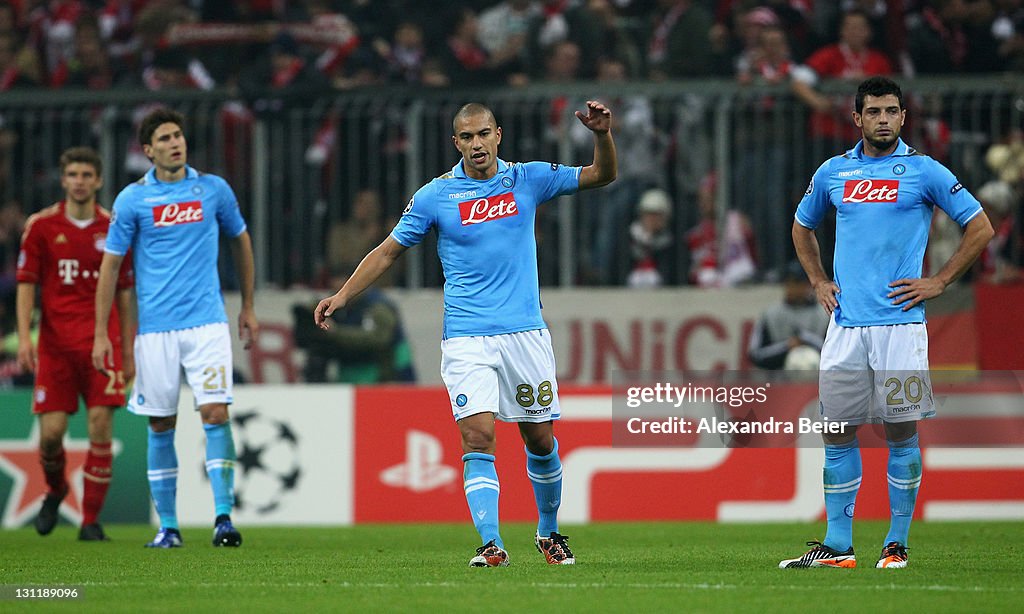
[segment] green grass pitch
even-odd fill
[[[505,524],[502,529],[512,564],[509,568],[473,569],[466,567],[477,542],[474,530],[468,525],[377,525],[348,528],[242,528],[245,543],[238,549],[214,549],[210,544],[210,529],[184,529],[185,548],[167,552],[141,547],[155,533],[151,527],[110,525],[111,543],[78,543],[77,530],[62,523],[52,535],[42,539],[31,529],[0,532],[0,585],[76,585],[84,588],[84,599],[71,603],[3,600],[0,611],[174,611],[178,612],[347,611],[583,612],[600,611],[907,611],[1011,611],[1024,604],[1024,523],[914,523],[908,568],[902,571],[873,569],[888,523],[859,521],[854,527],[859,566],[856,570],[822,569],[778,570],[778,559],[796,557],[805,550],[804,541],[823,535],[821,524],[720,525],[708,523],[603,523],[565,528],[580,564],[549,568],[533,547],[531,525]]]

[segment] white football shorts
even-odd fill
[[[216,403],[232,403],[233,382],[230,331],[227,323],[214,323],[192,328],[138,335],[135,340],[136,379],[128,404],[129,411],[139,415],[164,417],[177,415],[182,369],[194,395],[196,407]]]
[[[821,415],[831,421],[845,421],[851,424],[887,422],[894,423],[921,420],[935,415],[935,407],[929,373],[927,329],[924,323],[854,327],[838,326],[833,318],[829,325],[821,354],[819,381],[819,394]]]
[[[471,415],[484,412],[493,412],[497,419],[508,422],[545,422],[559,419],[560,413],[555,372],[555,363],[550,334],[546,328],[528,331],[490,336],[457,337],[442,340],[441,375],[449,393],[453,415],[456,421]]]

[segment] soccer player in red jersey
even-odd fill
[[[111,314],[110,335],[114,348],[120,348],[104,374],[94,369],[91,358],[95,311],[94,302],[100,264],[111,215],[95,201],[102,182],[102,163],[98,153],[87,147],[68,148],[60,157],[61,184],[66,198],[29,217],[22,239],[17,270],[17,310],[18,362],[23,369],[36,373],[32,411],[40,417],[40,459],[49,489],[34,524],[39,535],[48,535],[57,523],[59,505],[68,492],[63,441],[69,415],[77,412],[80,396],[87,406],[89,447],[84,468],[83,517],[78,539],[85,541],[108,540],[97,520],[111,480],[112,453],[111,448],[113,411],[125,401],[125,383],[134,376],[133,340],[134,326],[133,274],[127,259],[121,269],[118,284],[118,311]],[[33,345],[30,325],[39,287],[41,312],[38,348]]]

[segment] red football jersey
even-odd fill
[[[806,65],[811,67],[821,79],[837,79],[862,80],[874,75],[887,75],[892,73],[892,67],[886,56],[878,51],[868,48],[856,54],[843,44],[833,44],[819,49],[807,59]],[[860,139],[860,132],[850,117],[850,112],[854,106],[854,97],[842,97],[839,115],[816,112],[811,117],[811,128],[814,135],[822,137],[838,137],[851,144]]]
[[[41,315],[39,342],[40,351],[59,352],[65,349],[92,349],[95,318],[95,296],[101,260],[110,221],[110,213],[96,205],[94,219],[82,227],[67,216],[64,200],[30,216],[22,238],[17,270],[17,281],[39,285],[41,289],[40,305]],[[133,275],[129,258],[124,258],[116,288],[121,289],[133,287]],[[120,331],[116,302],[110,315],[109,332],[112,343],[117,347],[120,343]]]

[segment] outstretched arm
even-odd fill
[[[587,101],[587,114],[585,115],[580,111],[575,112],[576,117],[594,134],[594,158],[591,164],[582,168],[579,177],[579,189],[586,189],[604,186],[614,181],[617,175],[617,156],[614,142],[610,130],[612,118],[610,110],[598,101]]]
[[[894,281],[888,285],[894,289],[887,296],[894,299],[893,305],[905,304],[902,311],[906,311],[925,300],[939,296],[947,287],[966,272],[984,249],[994,234],[990,221],[983,210],[968,222],[958,248],[942,268],[935,276],[916,279],[905,278]]]
[[[341,289],[334,295],[321,300],[314,311],[314,320],[315,324],[326,330],[330,327],[329,317],[338,309],[343,308],[349,301],[367,288],[374,282],[408,249],[397,241],[389,234],[379,245],[367,254]]]

